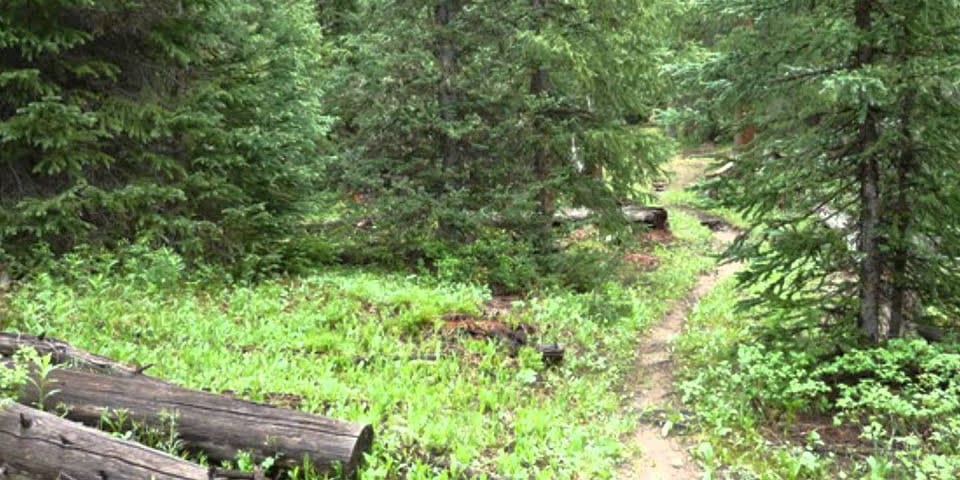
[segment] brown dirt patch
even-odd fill
[[[645,242],[665,244],[673,242],[676,239],[670,230],[649,230],[640,234],[640,239]]]
[[[586,226],[575,230],[565,237],[565,241],[572,243],[580,242],[597,236],[598,231],[597,231],[596,227],[590,226]]]
[[[628,263],[640,267],[645,270],[652,270],[657,268],[661,261],[656,257],[649,254],[635,252],[624,255],[623,260]]]

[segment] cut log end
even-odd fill
[[[348,477],[353,477],[363,463],[365,453],[371,451],[375,435],[373,427],[369,424],[364,424],[357,433],[353,451],[350,456],[350,463],[345,469]]]

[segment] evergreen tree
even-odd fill
[[[307,1],[284,2],[282,6],[263,0],[222,2],[203,0],[128,2],[111,0],[14,0],[0,4],[0,231],[0,254],[22,262],[38,244],[60,253],[86,242],[107,246],[144,238],[199,256],[218,256],[254,266],[260,256],[281,251],[316,170],[317,148],[324,135],[326,119],[319,110],[318,69],[320,38],[313,6]]]
[[[955,316],[960,306],[956,224],[960,219],[957,183],[958,114],[955,90],[960,40],[960,12],[951,1],[835,0],[818,2],[732,1],[707,0],[708,12],[738,26],[726,35],[723,55],[709,67],[710,76],[721,84],[722,109],[729,112],[746,106],[739,124],[759,126],[757,136],[737,161],[741,175],[728,183],[721,197],[730,206],[741,207],[753,222],[752,235],[732,249],[733,256],[754,261],[745,280],[769,282],[764,300],[783,308],[808,307],[838,311],[854,318],[864,336],[874,340],[901,335],[903,323],[931,315]]]
[[[657,131],[644,124],[664,99],[660,66],[665,60],[666,34],[662,17],[674,7],[668,2],[625,0],[610,0],[586,2],[561,2],[545,0],[530,0],[516,12],[517,17],[531,19],[529,31],[514,29],[510,54],[501,58],[507,62],[526,66],[528,89],[519,85],[511,92],[528,92],[527,96],[510,98],[507,102],[528,119],[517,134],[504,133],[503,138],[520,140],[507,148],[511,157],[532,158],[528,168],[535,174],[527,180],[537,193],[540,235],[549,234],[549,226],[556,203],[588,206],[604,213],[609,226],[619,226],[617,202],[644,197],[637,187],[656,176],[659,166],[667,157],[667,144]]]
[[[361,214],[373,216],[376,229],[368,231],[370,238],[418,259],[457,244],[504,233],[545,253],[553,249],[549,225],[557,204],[587,205],[614,214],[617,200],[637,195],[636,186],[656,171],[658,164],[666,158],[665,142],[653,130],[626,122],[625,116],[649,117],[659,97],[657,67],[663,49],[655,22],[660,2],[615,0],[597,2],[413,0],[367,2],[357,15],[358,30],[344,38],[345,54],[331,74],[340,84],[329,91],[342,121],[336,141],[343,145],[333,171],[345,194],[362,193],[366,201],[351,203]],[[605,169],[606,180],[582,173]]]

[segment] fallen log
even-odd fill
[[[332,471],[338,463],[349,476],[356,471],[363,454],[372,446],[373,432],[371,426],[340,421],[310,414],[183,388],[142,375],[122,377],[68,369],[54,369],[42,383],[49,391],[42,391],[34,384],[25,387],[19,401],[28,404],[42,405],[47,410],[61,406],[65,407],[67,418],[91,426],[97,426],[105,414],[123,409],[130,420],[160,429],[175,414],[178,435],[188,449],[202,451],[210,459],[215,461],[234,460],[239,452],[249,452],[257,462],[270,457],[276,458],[279,465],[294,466],[308,458],[319,470]]]
[[[0,479],[42,480],[59,479],[92,480],[225,480],[229,478],[255,480],[253,473],[242,476],[222,476],[216,471],[127,440],[123,440],[50,414],[12,402],[0,405]]]
[[[52,359],[117,373],[113,375],[66,368],[54,369],[44,381],[38,381],[24,388],[19,400],[26,404],[41,406],[48,411],[62,405],[67,408],[67,418],[94,427],[99,425],[104,413],[125,410],[129,419],[148,426],[163,427],[172,413],[177,416],[176,427],[180,438],[189,449],[203,452],[213,461],[234,460],[239,452],[250,452],[257,462],[272,456],[282,466],[295,466],[308,457],[317,470],[330,471],[338,465],[350,476],[356,471],[364,453],[372,447],[373,431],[369,424],[358,424],[184,388],[139,373],[142,369],[127,367],[110,359],[91,354],[55,340],[5,334],[3,344],[14,352],[22,346],[40,347],[41,351],[54,355]],[[44,385],[52,391],[40,391],[38,385]],[[19,346],[13,339],[27,339]]]
[[[621,212],[627,222],[634,223],[640,223],[648,225],[651,229],[660,230],[664,230],[668,229],[668,213],[666,209],[659,207],[650,207],[631,205],[625,205],[621,207]],[[554,217],[554,223],[559,224],[585,221],[590,219],[595,216],[595,212],[587,208],[565,208],[559,210]]]
[[[635,223],[643,223],[649,225],[652,229],[659,230],[668,230],[668,214],[666,209],[659,207],[646,207],[631,205],[622,206],[622,211],[628,222]]]
[[[953,337],[957,336],[957,332],[947,329],[931,325],[912,322],[908,326],[915,331],[917,335],[931,343],[942,343]]]
[[[42,355],[50,355],[53,363],[92,370],[98,372],[123,376],[132,376],[142,374],[150,365],[140,367],[126,365],[106,357],[101,356],[76,348],[69,344],[60,340],[47,337],[42,334],[38,336],[16,333],[0,332],[0,356],[12,356],[19,349],[25,347],[31,347]]]
[[[705,175],[708,179],[720,177],[724,176],[732,172],[736,169],[736,162],[730,161],[719,167],[715,169],[708,170]]]

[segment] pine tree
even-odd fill
[[[108,0],[11,1],[0,4],[0,204],[0,254],[23,262],[38,245],[58,253],[87,242],[108,247],[143,238],[200,257],[248,258],[277,253],[288,239],[300,201],[319,168],[314,165],[327,122],[319,109],[319,32],[313,7],[307,1],[285,2],[283,6],[260,0],[223,2],[203,0],[124,2]]]
[[[873,341],[900,335],[904,324],[930,315],[953,316],[959,309],[956,223],[960,218],[957,177],[957,105],[953,88],[957,78],[960,13],[951,1],[916,2],[888,0],[836,0],[820,2],[747,2],[707,1],[708,13],[738,26],[726,35],[723,55],[708,68],[712,79],[722,85],[720,108],[729,112],[745,106],[738,127],[758,125],[757,136],[737,161],[741,175],[727,184],[722,196],[726,204],[743,209],[752,222],[752,234],[731,251],[735,257],[754,261],[745,280],[768,284],[764,301],[803,314],[811,308],[842,313],[845,318],[854,318],[862,334]]]
[[[658,100],[660,83],[656,70],[663,47],[655,25],[660,2],[615,0],[598,2],[422,0],[399,2],[367,2],[357,15],[358,30],[344,37],[345,54],[331,75],[341,82],[328,92],[341,120],[337,142],[343,143],[333,172],[345,194],[363,193],[365,202],[348,202],[364,215],[373,216],[376,229],[367,232],[370,238],[414,258],[433,255],[429,250],[504,234],[545,254],[554,249],[550,226],[557,204],[589,205],[616,216],[616,201],[637,195],[637,185],[653,174],[666,156],[666,143],[654,130],[626,122],[626,116],[648,117]],[[605,169],[606,180],[582,173]]]
[[[545,0],[531,0],[518,9],[519,18],[531,18],[529,31],[513,29],[514,55],[502,60],[527,66],[529,72],[528,89],[518,88],[513,92],[529,91],[529,96],[507,100],[520,112],[531,117],[521,135],[505,134],[503,138],[519,138],[521,143],[511,147],[511,156],[532,157],[533,185],[537,187],[537,202],[541,225],[537,231],[547,235],[556,203],[587,206],[602,212],[611,226],[619,225],[617,203],[624,200],[644,198],[637,186],[648,181],[658,173],[659,164],[666,159],[667,144],[657,131],[644,124],[663,99],[663,81],[660,74],[667,42],[662,18],[673,6],[667,2],[624,0],[611,0],[587,2],[561,2]]]

